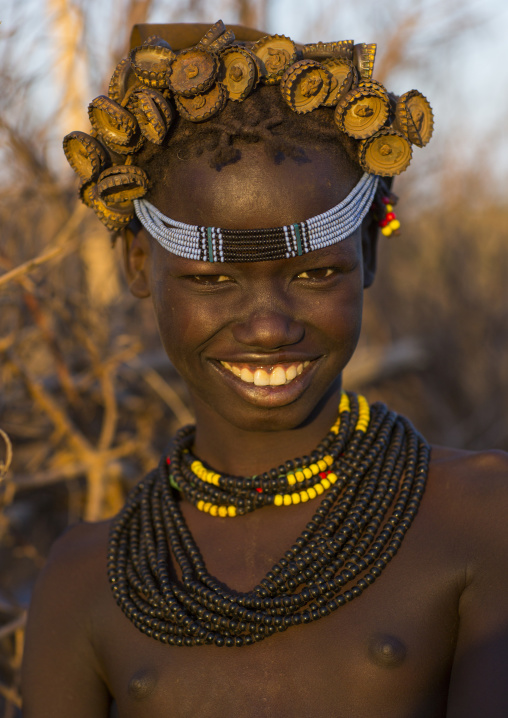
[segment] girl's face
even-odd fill
[[[287,430],[303,424],[326,402],[340,391],[340,375],[355,349],[361,327],[362,299],[365,276],[360,230],[336,245],[295,258],[251,263],[208,263],[180,258],[166,251],[142,230],[131,245],[132,290],[139,296],[151,294],[163,345],[172,362],[189,387],[199,423],[200,409],[249,432]],[[300,221],[323,212],[341,201],[356,183],[359,177],[344,175],[324,152],[307,152],[308,161],[299,165],[289,159],[277,165],[257,146],[249,146],[242,153],[242,160],[219,171],[209,167],[203,158],[182,162],[171,172],[171,181],[151,199],[161,211],[172,218],[192,224],[247,229],[279,226]]]

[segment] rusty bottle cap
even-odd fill
[[[227,100],[227,91],[221,82],[217,82],[208,92],[191,97],[179,96],[175,96],[175,100],[178,112],[183,118],[193,122],[201,122],[209,119],[222,110]]]
[[[323,65],[314,60],[305,59],[295,63],[285,73],[280,84],[282,96],[293,111],[299,114],[305,114],[320,106],[328,96],[332,80],[332,75]]]
[[[262,63],[262,76],[265,83],[270,84],[277,84],[281,79],[286,69],[296,61],[297,55],[297,49],[295,43],[288,37],[281,35],[271,35],[260,39],[254,45],[252,49]]]
[[[359,160],[362,168],[367,172],[381,176],[391,177],[399,174],[407,168],[412,158],[412,149],[411,144],[406,137],[396,130],[386,128],[381,130],[372,137],[365,140],[359,146]]]

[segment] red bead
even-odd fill
[[[258,493],[262,493],[262,488],[258,487],[257,486],[256,490]]]
[[[386,204],[384,205],[390,204],[390,198],[388,197],[383,197],[382,200],[383,204]]]
[[[167,465],[170,465],[171,461],[172,460],[168,457],[167,456],[166,461]]]
[[[389,220],[385,218],[379,222],[379,226],[382,228],[386,227],[389,223]]]
[[[327,476],[330,472],[328,469],[327,471],[321,472],[319,472],[319,475],[321,479],[323,479],[327,477]]]
[[[391,212],[390,212],[386,214],[386,218],[385,219],[389,222],[395,219],[396,219],[396,217],[395,213]]]

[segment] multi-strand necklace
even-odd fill
[[[311,455],[291,460],[260,475],[248,478],[220,475],[191,454],[195,427],[184,427],[175,438],[171,454],[130,493],[124,507],[111,527],[108,562],[109,579],[116,602],[139,630],[164,643],[182,646],[212,644],[231,647],[249,645],[296,625],[320,619],[355,598],[375,582],[396,553],[417,512],[426,485],[430,448],[408,421],[378,402],[370,407],[363,397],[343,392],[337,421]],[[182,494],[199,509],[226,520],[268,505],[284,507],[323,497],[313,516],[292,546],[252,590],[243,594],[227,588],[209,573],[178,506]],[[172,579],[170,563],[179,565],[180,578]]]

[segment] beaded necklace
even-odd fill
[[[140,631],[166,644],[185,646],[212,644],[229,647],[250,645],[296,625],[320,619],[363,593],[379,576],[394,557],[417,512],[426,485],[430,448],[406,418],[389,411],[385,405],[377,402],[369,408],[364,398],[348,393],[342,396],[338,421],[311,455],[292,460],[259,476],[248,478],[222,476],[200,465],[191,452],[195,427],[185,427],[177,433],[170,456],[162,459],[160,465],[129,493],[127,502],[111,527],[107,569],[111,587],[118,605]],[[286,498],[294,496],[296,483],[312,498],[311,490],[325,495],[312,518],[291,547],[252,591],[241,593],[227,588],[210,575],[178,506],[180,492],[202,511],[206,502],[218,507],[225,506],[228,517],[232,505],[238,515],[269,504],[290,505]],[[171,580],[168,565],[174,560],[181,569],[181,580]],[[218,477],[211,481],[204,471]]]
[[[216,262],[263,261],[294,257],[332,245],[350,236],[361,224],[372,205],[378,184],[378,177],[365,173],[346,198],[336,206],[303,222],[281,227],[249,230],[233,230],[185,224],[167,217],[146,199],[135,199],[133,203],[136,215],[146,230],[167,250],[176,255],[195,260]]]

